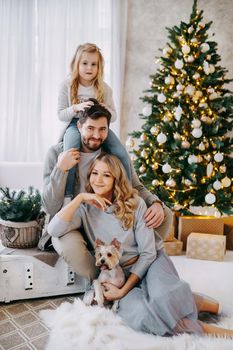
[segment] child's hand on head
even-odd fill
[[[78,104],[74,104],[73,107],[74,112],[77,112],[75,113],[82,111],[83,111],[87,108],[89,108],[95,104],[91,101],[85,101],[87,102],[83,102]]]

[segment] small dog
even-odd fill
[[[102,283],[108,282],[113,284],[119,288],[123,286],[125,282],[125,276],[122,268],[120,267],[119,262],[121,256],[120,243],[115,237],[109,245],[108,245],[103,242],[98,238],[95,242],[95,251],[96,265],[101,269],[98,279],[94,280],[92,285],[92,289],[87,292],[84,297],[83,300],[86,305],[97,305],[101,307],[105,306],[109,302],[105,302],[103,292],[104,286],[103,288]],[[112,306],[112,310],[116,312],[118,305],[118,301],[114,301]]]

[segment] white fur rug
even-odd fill
[[[127,350],[221,350],[233,350],[233,340],[203,336],[201,337],[187,334],[171,337],[162,337],[136,332],[126,326],[120,318],[110,310],[94,306],[85,306],[80,299],[76,299],[73,304],[66,302],[62,304],[55,310],[44,310],[40,312],[40,316],[46,324],[51,330],[50,336],[45,350]],[[227,328],[233,328],[233,315],[222,319],[219,324]]]

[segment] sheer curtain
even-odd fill
[[[0,161],[42,161],[50,145],[57,142],[61,122],[57,119],[57,98],[60,83],[68,73],[70,62],[77,45],[86,42],[96,43],[102,50],[105,60],[105,80],[112,87],[115,101],[118,112],[118,120],[112,124],[112,128],[118,135],[120,127],[121,90],[123,78],[126,35],[127,7],[127,0],[0,0],[0,41],[1,45],[0,66]]]

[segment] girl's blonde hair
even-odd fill
[[[98,68],[97,75],[93,82],[94,87],[96,91],[96,99],[100,102],[104,102],[104,90],[103,77],[104,59],[102,54],[100,50],[95,44],[90,43],[86,43],[78,46],[72,60],[70,65],[71,75],[70,87],[71,91],[71,103],[73,104],[80,103],[80,102],[77,95],[79,83],[79,65],[82,55],[84,52],[91,53],[97,53],[98,55]]]
[[[90,184],[90,178],[92,171],[95,166],[97,162],[102,161],[106,163],[108,167],[110,172],[114,178],[113,199],[114,209],[114,213],[118,219],[120,219],[123,223],[124,228],[127,229],[131,228],[133,226],[135,209],[137,208],[138,202],[138,194],[137,190],[132,188],[132,186],[129,182],[125,171],[121,163],[118,158],[112,155],[108,154],[101,154],[95,158],[89,169],[87,177],[88,181],[86,188],[87,192],[94,192]]]

